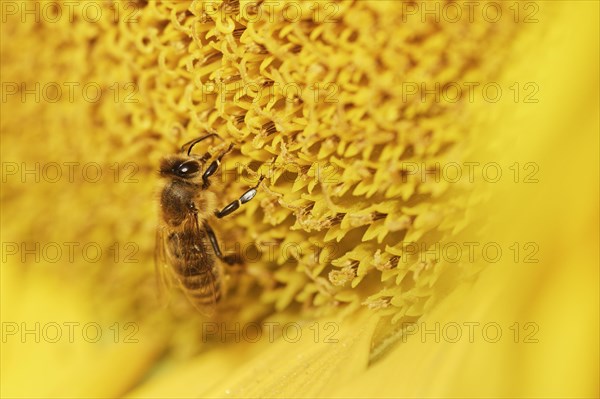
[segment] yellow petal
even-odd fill
[[[403,334],[398,332],[395,348],[359,378],[336,392],[337,397],[598,397],[599,350],[598,191],[598,14],[598,3],[585,2],[549,6],[545,30],[546,36],[523,60],[544,59],[532,78],[545,90],[539,105],[529,109],[525,120],[518,115],[524,104],[505,107],[502,120],[489,134],[497,139],[497,151],[491,155],[503,160],[535,160],[540,170],[538,184],[515,184],[512,178],[493,187],[494,200],[478,212],[478,218],[491,218],[494,229],[482,238],[502,243],[505,252],[500,262],[481,265],[485,268],[474,286],[463,286],[416,322],[404,325]],[[527,64],[511,70],[511,78],[531,69]],[[550,46],[553,50],[550,55],[544,51]],[[507,248],[516,242],[518,247]]]

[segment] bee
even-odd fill
[[[174,280],[194,307],[206,316],[212,316],[224,292],[222,263],[231,265],[242,262],[236,255],[223,255],[219,247],[217,237],[208,222],[214,217],[222,218],[230,214],[256,196],[258,187],[264,178],[262,175],[255,187],[249,189],[236,200],[230,203],[221,210],[216,209],[219,202],[218,183],[210,179],[219,168],[222,158],[233,149],[233,144],[219,154],[209,163],[213,156],[208,152],[201,156],[192,153],[193,147],[205,139],[217,137],[222,140],[218,135],[213,133],[195,139],[183,145],[179,153],[165,157],[161,160],[159,172],[165,183],[160,194],[160,220],[156,235],[155,264],[160,291],[163,292],[171,288]]]

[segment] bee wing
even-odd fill
[[[184,287],[181,281],[178,281],[185,295],[194,308],[204,315],[210,317],[214,315],[216,309],[217,299],[217,291],[215,287],[215,278],[211,270],[197,277],[199,278],[199,288],[192,291]]]
[[[191,269],[188,274],[186,269],[182,274],[189,276],[188,279],[193,280],[193,289],[185,285],[179,275],[175,274],[175,278],[178,282],[181,289],[192,305],[201,313],[207,316],[212,316],[215,312],[217,301],[220,293],[216,285],[217,278],[211,269],[207,268],[204,273],[192,275]],[[196,215],[191,213],[183,223],[188,223],[189,229],[187,227],[185,231],[192,232],[192,234],[182,234],[178,235],[176,245],[178,245],[177,251],[184,254],[188,254],[192,251],[203,251],[202,244],[203,234]],[[190,259],[184,259],[184,267],[187,268],[190,263]]]
[[[166,245],[167,234],[163,227],[158,227],[156,231],[156,237],[154,258],[155,262],[155,272],[158,296],[159,303],[166,307],[170,301],[170,293],[173,283],[172,278],[172,274],[168,257]]]

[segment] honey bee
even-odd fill
[[[159,173],[166,181],[160,195],[160,221],[156,234],[155,264],[159,286],[162,292],[171,288],[174,280],[193,306],[202,313],[211,317],[223,293],[223,263],[231,265],[242,262],[235,254],[226,256],[221,253],[216,236],[208,222],[213,217],[222,218],[237,210],[241,205],[250,201],[257,193],[257,189],[264,177],[261,177],[255,187],[249,189],[236,200],[230,203],[221,210],[217,210],[219,182],[211,181],[210,177],[217,171],[224,156],[232,150],[233,144],[218,154],[212,162],[207,163],[214,157],[208,152],[201,156],[192,153],[193,146],[206,139],[215,137],[222,139],[213,133],[195,139],[183,145],[180,153],[168,156],[161,160]]]

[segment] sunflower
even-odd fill
[[[598,396],[598,2],[530,2],[270,1],[38,1],[2,1],[2,282],[2,397],[381,397]],[[201,144],[212,156],[232,144],[216,175],[224,189],[217,194],[222,207],[256,185],[259,194],[230,216],[213,223],[223,252],[242,256],[244,266],[225,270],[226,292],[213,318],[197,312],[179,289],[172,290],[167,308],[157,301],[153,260],[158,217],[159,161],[188,141],[213,132],[222,139]]]

